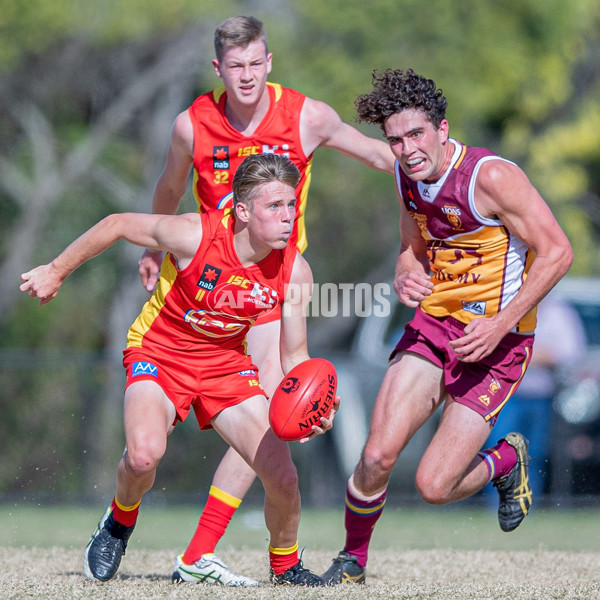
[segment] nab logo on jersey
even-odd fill
[[[208,291],[212,291],[215,287],[221,274],[221,269],[214,267],[209,264],[205,264],[201,277],[197,284],[197,286],[202,288]]]
[[[230,167],[229,146],[213,146],[213,169],[229,169]]]

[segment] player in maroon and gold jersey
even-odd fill
[[[393,174],[394,157],[386,143],[366,136],[342,121],[333,108],[291,89],[266,82],[273,62],[262,23],[254,17],[234,17],[223,22],[215,32],[215,57],[213,64],[217,76],[222,79],[223,87],[201,96],[175,119],[165,167],[157,183],[153,200],[153,213],[174,214],[187,189],[189,176],[192,172],[193,191],[200,210],[228,207],[231,201],[231,181],[237,167],[244,157],[251,154],[270,153],[288,156],[301,172],[301,178],[296,190],[296,211],[292,239],[302,253],[307,244],[304,218],[314,150],[319,147],[331,148],[362,162],[369,167]],[[198,578],[187,574],[205,556],[211,557],[232,516],[254,480],[255,475],[233,451],[228,451],[216,472],[206,505],[197,529],[184,554],[178,559],[174,578],[197,582]],[[254,325],[247,336],[248,351],[260,370],[262,383],[269,396],[284,377],[280,367],[277,314],[274,310]],[[150,292],[154,287],[162,258],[160,253],[146,252],[139,263],[142,282]]]
[[[415,485],[425,502],[441,505],[468,497],[492,481],[499,494],[498,522],[504,531],[513,531],[530,510],[532,495],[528,480],[528,442],[521,433],[512,432],[490,449],[481,450],[501,410],[517,388],[531,358],[537,305],[568,270],[573,257],[569,242],[543,199],[519,167],[487,150],[466,146],[448,136],[449,126],[445,116],[447,101],[434,82],[410,71],[392,70],[373,74],[373,90],[356,100],[360,120],[380,124],[396,158],[396,180],[401,203],[401,247],[397,262],[394,287],[400,301],[417,310],[393,352],[373,410],[369,435],[359,462],[347,484],[345,517],[346,543],[323,577],[329,585],[364,581],[369,544],[374,527],[384,507],[390,474],[398,457],[418,429],[441,407],[441,423],[418,465]]]
[[[298,557],[297,529],[301,510],[296,471],[287,444],[278,439],[269,426],[267,400],[251,358],[245,351],[245,334],[258,317],[286,303],[280,322],[282,369],[286,372],[307,358],[305,310],[312,281],[311,268],[289,241],[295,213],[294,189],[300,177],[297,169],[286,157],[262,155],[246,158],[233,179],[234,208],[226,214],[220,211],[173,216],[124,213],[109,216],[87,231],[51,262],[23,274],[21,290],[45,304],[55,297],[67,276],[87,260],[101,253],[121,238],[139,246],[168,251],[160,283],[130,329],[123,361],[127,375],[124,403],[126,449],[118,467],[116,494],[89,542],[84,555],[84,572],[88,578],[106,581],[115,576],[136,522],[142,497],[152,487],[158,465],[166,449],[168,433],[193,409],[201,428],[213,427],[250,465],[262,481],[265,491],[265,520],[270,533],[270,563],[272,583],[317,586],[324,582],[304,567]],[[228,583],[229,571],[216,558],[204,579]],[[331,428],[332,417],[313,429],[313,436]],[[237,575],[236,585],[258,585],[258,581]]]

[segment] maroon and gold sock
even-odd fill
[[[375,525],[382,513],[386,500],[387,490],[371,498],[362,496],[360,497],[353,484],[352,477],[348,482],[346,496],[345,518],[346,538],[344,551],[357,557],[357,564],[364,569],[368,558],[368,548]]]
[[[517,462],[517,453],[514,447],[509,444],[503,439],[497,445],[479,452],[479,455],[483,460],[488,468],[489,481],[495,480],[508,474]]]
[[[298,562],[298,541],[295,545],[289,548],[276,548],[270,545],[269,546],[269,552],[270,566],[273,572],[276,576],[280,575],[297,564]]]
[[[192,564],[205,554],[214,552],[216,545],[224,534],[233,515],[241,503],[241,499],[236,498],[214,486],[211,486],[208,498],[195,532],[182,558],[184,564]]]

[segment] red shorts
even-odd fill
[[[507,334],[491,354],[478,362],[472,363],[460,362],[448,341],[462,337],[465,324],[451,317],[439,318],[433,317],[418,309],[413,319],[406,325],[404,333],[391,355],[390,360],[398,351],[408,351],[421,355],[443,369],[445,387],[455,401],[468,407],[483,416],[485,420],[495,423],[502,408],[517,389],[531,359],[534,336],[511,333]]]
[[[176,420],[184,421],[193,407],[200,429],[211,429],[210,420],[225,408],[238,404],[251,397],[258,395],[266,395],[259,382],[257,369],[249,356],[233,351],[224,351],[214,354],[196,353],[158,349],[146,350],[135,346],[124,350],[123,364],[126,370],[127,380],[125,389],[134,382],[142,380],[156,381],[176,408]]]

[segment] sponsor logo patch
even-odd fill
[[[156,378],[158,370],[157,366],[149,362],[143,361],[139,361],[132,364],[132,378],[141,375],[150,375]]]
[[[470,312],[477,315],[485,315],[486,307],[486,302],[480,301],[474,301],[470,302],[462,301],[462,307],[465,311]]]
[[[229,146],[213,146],[213,169],[229,169],[230,167]]]
[[[222,270],[207,263],[204,267],[201,277],[197,284],[197,286],[202,288],[208,291],[212,291],[215,287],[221,274]]]
[[[250,370],[245,370],[238,372],[239,375],[245,377],[256,377],[257,374],[255,370],[249,369]]]

